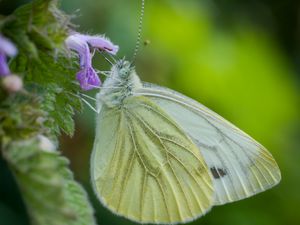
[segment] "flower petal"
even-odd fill
[[[78,72],[76,77],[79,82],[82,89],[85,90],[90,90],[100,86],[101,85],[101,81],[94,69],[91,67],[87,67]]]
[[[80,58],[80,67],[83,68],[91,66],[92,58],[89,47],[86,41],[81,38],[77,35],[76,34],[74,35],[70,35],[65,41],[66,44],[68,48],[78,53]]]
[[[1,35],[0,36],[0,53],[4,54],[11,57],[15,56],[17,53],[18,52],[17,49],[13,43],[9,40]]]
[[[102,36],[93,36],[91,35],[75,34],[83,40],[85,40],[91,47],[95,48],[100,49],[114,55],[118,52],[119,48],[119,46],[115,45],[108,39]]]
[[[0,76],[6,76],[10,74],[11,74],[10,70],[7,63],[7,59],[6,55],[0,52]]]
[[[101,81],[97,74],[92,66],[92,57],[93,57],[91,53],[90,48],[97,48],[112,54],[116,54],[119,48],[119,47],[115,45],[106,38],[101,36],[97,36],[85,35],[77,33],[72,33],[65,41],[67,47],[72,50],[77,52],[80,58],[80,66],[81,70],[77,73],[76,77],[79,82],[82,89],[85,90],[90,90],[95,88],[101,85]]]

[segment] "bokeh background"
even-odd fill
[[[168,0],[146,0],[146,4],[142,42],[147,41],[148,45],[142,45],[136,63],[136,70],[144,81],[153,82],[179,91],[201,102],[241,128],[269,149],[277,161],[282,171],[282,181],[278,186],[254,197],[227,205],[216,207],[208,214],[189,224],[214,225],[271,225],[300,224],[300,51],[300,2],[296,0]],[[135,45],[141,2],[137,0],[122,1],[118,0],[61,0],[63,9],[74,16],[73,23],[79,25],[77,30],[83,32],[105,34],[120,47],[119,57],[131,58]],[[134,223],[114,215],[97,201],[91,187],[89,179],[89,159],[94,139],[95,115],[91,109],[85,107],[84,112],[76,116],[76,132],[73,138],[62,136],[60,148],[69,159],[76,178],[87,190],[95,208],[99,225],[134,225]],[[1,172],[0,224],[8,225],[28,224],[28,219],[12,178],[2,165]],[[27,0],[0,0],[0,13],[7,13]],[[106,70],[110,68],[101,57],[96,57],[94,63],[98,69]],[[90,95],[96,94],[92,91]]]

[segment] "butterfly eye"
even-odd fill
[[[128,68],[124,68],[120,69],[120,72],[119,73],[121,78],[125,78],[128,77],[129,72]]]
[[[124,61],[120,62],[117,66],[117,67],[119,70],[119,76],[122,78],[126,79],[129,75],[131,70],[130,69],[130,63],[127,61]]]

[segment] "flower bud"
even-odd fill
[[[5,90],[10,93],[14,93],[19,91],[22,90],[23,86],[23,82],[21,78],[18,76],[13,74],[2,78],[2,85]]]
[[[56,149],[56,147],[54,143],[47,137],[43,135],[38,135],[39,145],[40,149],[47,152],[54,152]]]

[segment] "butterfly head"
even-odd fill
[[[127,61],[124,59],[122,59],[117,62],[112,71],[116,73],[114,75],[118,76],[121,80],[125,80],[129,78],[129,77],[133,70],[134,72],[134,68],[129,61]]]
[[[123,59],[116,62],[113,66],[111,70],[111,75],[107,78],[103,84],[103,88],[100,92],[98,96],[102,102],[106,103],[106,105],[113,106],[121,104],[124,99],[129,96],[133,93],[135,89],[142,87],[142,84],[140,80],[135,71],[135,69],[129,61]]]

